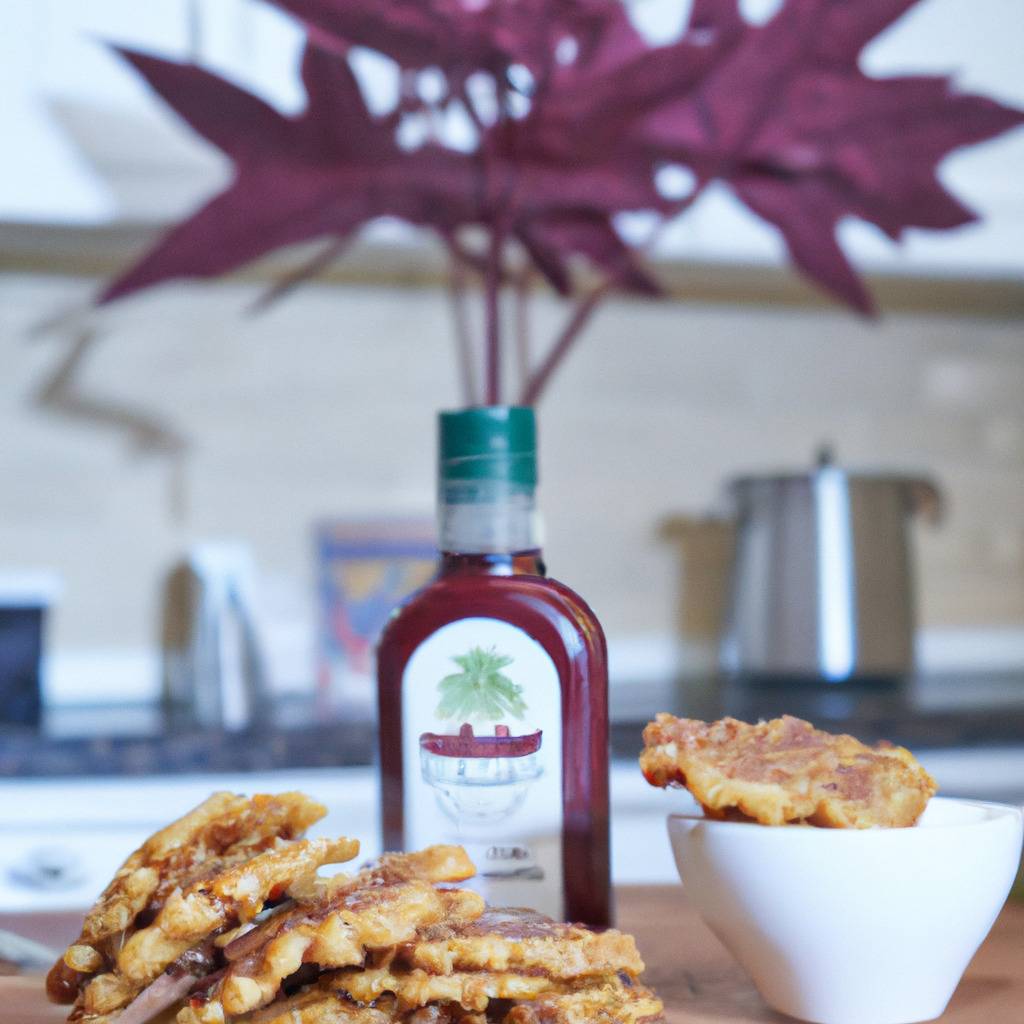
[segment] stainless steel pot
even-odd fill
[[[850,473],[833,464],[826,452],[815,470],[804,474],[741,477],[728,486],[736,508],[736,545],[720,655],[723,668],[733,674],[775,677],[806,677],[834,681],[855,677],[897,677],[912,670],[915,621],[914,579],[908,532],[909,516],[920,511],[937,520],[941,505],[939,489],[930,480],[912,476]]]

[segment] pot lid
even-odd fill
[[[920,473],[893,471],[851,471],[836,465],[834,451],[830,445],[824,444],[818,447],[815,467],[802,472],[786,472],[743,475],[731,478],[726,485],[727,492],[737,497],[766,489],[798,484],[810,487],[827,479],[842,480],[847,484],[888,485],[899,489],[904,494],[908,509],[920,513],[933,522],[938,522],[943,514],[944,498],[937,484],[925,475]]]
[[[776,472],[754,473],[746,473],[730,478],[727,487],[744,487],[783,482],[811,481],[824,473],[841,474],[851,480],[875,481],[902,484],[913,484],[924,480],[924,474],[918,472],[891,470],[851,470],[837,464],[833,447],[828,444],[822,444],[817,449],[813,466],[803,470],[784,470]]]

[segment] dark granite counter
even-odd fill
[[[238,732],[204,728],[165,715],[159,707],[150,705],[69,708],[47,713],[40,730],[0,725],[0,778],[256,771],[370,764],[376,755],[376,728],[372,722],[327,716],[312,700],[288,699],[269,709],[264,722]],[[826,730],[850,732],[869,743],[885,738],[915,749],[1024,745],[1024,675],[1020,674],[935,676],[892,682],[827,684],[781,681],[740,683],[707,677],[682,679],[659,690],[660,696],[637,697],[611,724],[613,755],[633,758],[640,748],[642,727],[657,709],[708,720],[727,714],[749,721],[787,713],[808,719]]]
[[[915,749],[1009,745],[1024,744],[1024,673],[957,674],[895,680],[830,683],[781,679],[740,681],[709,678],[680,680],[664,710],[679,715],[710,720],[729,715],[749,722],[788,714],[803,718],[828,731],[849,733],[870,744],[885,739]],[[638,721],[617,721],[612,723],[613,749],[638,748]]]
[[[264,771],[288,768],[332,767],[369,764],[375,755],[376,728],[364,721],[350,722],[323,715],[311,701],[287,700],[270,709],[263,722],[238,731],[203,728],[163,713],[159,707],[150,705],[120,705],[108,707],[68,707],[46,714],[40,731],[0,724],[0,778],[14,776],[125,775]]]

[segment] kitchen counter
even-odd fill
[[[751,982],[686,901],[680,886],[625,889],[620,893],[618,926],[635,934],[648,968],[646,978],[666,1002],[668,1024],[753,1024],[757,1022],[784,1022],[790,1019],[767,1008]],[[1024,907],[1009,903],[973,961],[941,1021],[945,1024],[984,1024],[1016,1020],[1024,1001]]]
[[[628,887],[617,890],[618,926],[635,934],[648,968],[645,980],[663,996],[668,1024],[756,1024],[788,1020],[766,1007],[748,978],[687,903],[680,885],[648,887]],[[967,972],[942,1020],[943,1024],[983,1024],[1016,1020],[1024,1001],[1024,905],[1008,904]],[[51,1024],[64,1019],[65,1011],[43,1002],[40,977],[0,978],[0,1002],[19,1024]],[[0,916],[0,926],[58,948],[74,936],[80,917],[67,914]]]

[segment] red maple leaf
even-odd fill
[[[724,178],[747,205],[781,230],[794,261],[810,277],[855,308],[868,312],[872,301],[834,238],[837,222],[851,215],[875,224],[896,240],[907,227],[946,229],[970,222],[975,216],[943,187],[935,175],[940,160],[956,148],[988,139],[1022,122],[1022,113],[983,97],[958,94],[944,77],[870,78],[858,68],[861,48],[917,0],[788,0],[775,17],[763,27],[749,27],[690,95],[653,113],[640,128],[639,135],[654,151],[688,164],[701,178]]]
[[[345,52],[351,45],[363,46],[386,54],[407,71],[440,66],[457,89],[471,72],[482,70],[503,76],[509,65],[519,64],[540,75],[553,65],[556,44],[568,35],[585,43],[622,11],[620,0],[522,0],[473,3],[466,0],[269,0],[302,21],[321,44]]]
[[[983,97],[958,94],[946,77],[872,78],[857,65],[862,47],[917,0],[789,0],[769,23],[757,28],[742,21],[735,0],[696,0],[688,29],[675,44],[640,51],[632,40],[597,70],[585,66],[574,72],[525,125],[531,147],[558,157],[611,148],[641,164],[680,163],[694,171],[699,188],[713,179],[725,180],[748,207],[780,229],[795,263],[814,280],[859,311],[871,311],[871,300],[835,238],[837,222],[850,215],[874,224],[896,241],[907,227],[947,229],[973,221],[974,215],[942,186],[936,176],[937,165],[951,150],[993,137],[1022,122],[1022,113]]]
[[[375,218],[391,216],[438,230],[446,240],[462,225],[505,223],[509,235],[521,235],[529,250],[539,253],[557,239],[562,249],[537,262],[540,270],[563,292],[569,291],[563,265],[573,251],[587,256],[621,278],[622,287],[652,293],[657,285],[637,265],[610,225],[609,217],[620,210],[653,207],[661,202],[647,173],[625,173],[615,161],[599,160],[569,168],[545,159],[520,159],[502,145],[486,160],[434,144],[406,152],[395,141],[399,112],[384,118],[371,117],[348,62],[312,43],[305,50],[302,73],[308,99],[305,111],[289,118],[233,84],[201,68],[125,50],[118,51],[193,128],[233,159],[235,178],[225,190],[158,242],[153,250],[103,292],[101,301],[109,301],[164,280],[180,277],[212,277],[225,273],[283,246],[324,236],[345,237]],[[549,230],[543,224],[549,215],[554,217]]]
[[[615,228],[616,214],[646,209],[669,219],[694,202],[709,181],[724,180],[747,206],[779,229],[798,268],[858,311],[870,311],[871,300],[836,239],[837,225],[847,216],[873,223],[895,240],[909,227],[947,229],[974,217],[935,177],[939,162],[955,148],[988,139],[1022,122],[1022,113],[985,98],[959,94],[945,77],[871,78],[857,64],[864,46],[917,0],[786,0],[774,18],[758,27],[743,20],[736,0],[695,0],[687,28],[676,42],[653,47],[634,29],[620,0],[270,0],[303,21],[310,35],[301,71],[309,102],[300,116],[287,117],[250,94],[199,67],[121,51],[157,92],[199,132],[233,159],[233,182],[103,293],[105,301],[172,277],[214,277],[286,244],[321,237],[333,239],[327,256],[366,222],[387,214],[433,230],[473,267],[483,268],[492,291],[505,279],[506,240],[516,238],[537,269],[564,295],[577,288],[572,264],[580,256],[599,269],[609,285],[654,294],[657,284]],[[346,58],[352,46],[368,46],[392,58],[403,71],[402,102],[386,117],[371,116]],[[470,115],[478,135],[476,152],[457,150],[434,138],[415,150],[398,145],[398,128],[409,112],[443,114],[454,104]],[[524,391],[535,396],[603,291],[591,294]],[[683,164],[693,172],[696,187],[680,200],[669,200],[656,189],[657,173],[666,164]],[[428,66],[444,72],[444,95],[427,102],[415,94],[413,73]],[[497,114],[477,110],[466,84],[475,73],[492,81]],[[489,254],[467,252],[458,235],[468,225],[490,232]],[[488,361],[497,366],[498,303],[490,300]],[[497,370],[487,399],[497,400]]]
[[[234,179],[224,191],[164,237],[148,255],[105,290],[100,301],[108,301],[172,277],[215,277],[283,246],[328,235],[346,237],[372,218],[392,214],[418,224],[436,224],[439,212],[433,201],[443,189],[447,218],[469,217],[475,206],[472,169],[462,155],[433,146],[413,159],[396,144],[394,118],[372,118],[348,64],[311,45],[304,54],[302,74],[309,101],[302,114],[291,119],[240,88],[205,70],[125,50],[119,51],[194,129],[227,154],[234,163]]]

